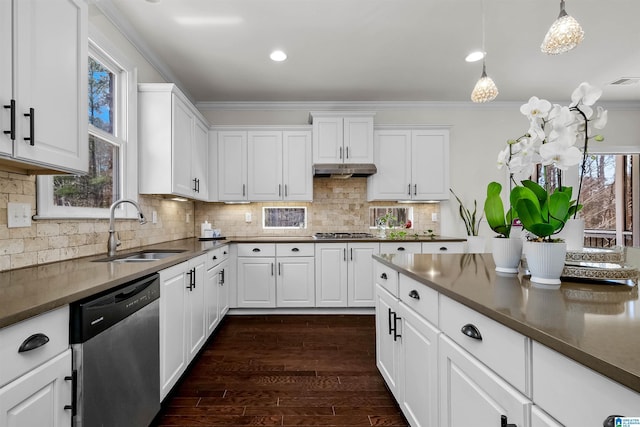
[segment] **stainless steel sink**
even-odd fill
[[[93,261],[96,262],[114,262],[118,263],[141,262],[151,262],[160,260],[186,251],[184,250],[146,250],[138,252],[120,255],[121,256],[102,258]]]

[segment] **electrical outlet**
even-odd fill
[[[431,218],[433,222],[437,222],[438,220],[438,214],[437,212],[433,212],[431,216]]]
[[[31,205],[28,203],[20,203],[9,202],[7,205],[7,228],[27,227],[31,227]]]
[[[251,223],[252,221],[252,214],[250,212],[246,212],[248,213],[245,213],[245,222],[247,223]]]
[[[152,211],[152,223],[155,224],[157,223],[158,219],[157,215],[157,211],[153,210],[155,211]]]
[[[186,213],[186,223],[189,223],[190,222],[190,218],[191,214],[190,213]]]

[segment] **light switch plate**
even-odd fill
[[[246,212],[248,213],[245,213],[245,222],[247,223],[251,223],[252,219],[252,214],[250,212]]]
[[[7,205],[7,219],[8,221],[7,228],[30,227],[31,225],[31,205],[28,203],[22,203],[9,202]]]

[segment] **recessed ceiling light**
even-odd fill
[[[145,0],[149,3],[156,4],[156,3],[160,3],[162,1],[160,0]]]
[[[476,62],[484,58],[485,54],[481,51],[474,51],[469,54],[465,59],[466,62]]]
[[[270,59],[272,59],[274,61],[279,62],[283,61],[287,59],[287,56],[285,52],[278,50],[274,51],[270,54]]]

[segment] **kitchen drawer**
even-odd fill
[[[261,244],[247,244],[243,243],[237,245],[237,257],[276,257],[276,243],[267,244],[269,243]]]
[[[220,247],[210,250],[206,255],[206,268],[208,271],[223,261],[229,258],[229,245],[224,246]]]
[[[69,348],[69,306],[64,306],[4,328],[0,329],[0,377],[0,386],[5,384],[38,366]],[[37,334],[42,334],[48,338],[48,342],[41,346],[27,351],[19,352],[20,347],[29,338]]]
[[[601,425],[608,416],[616,414],[633,417],[640,415],[640,394],[535,341],[532,346],[533,401],[559,422],[567,426]]]
[[[380,243],[380,253],[385,254],[391,254],[414,253],[421,253],[421,243],[419,242],[395,241],[397,242],[384,242]]]
[[[376,261],[375,266],[375,282],[390,292],[393,296],[398,297],[398,278],[399,274],[395,270],[380,263]]]
[[[530,340],[517,332],[441,294],[439,294],[439,328],[454,341],[490,368],[525,395],[530,396],[531,383],[530,378],[531,371],[530,348]],[[469,329],[475,327],[481,335],[481,339],[473,338],[462,332],[463,327]]]
[[[312,243],[301,244],[297,243],[280,243],[276,245],[276,253],[278,257],[287,256],[287,257],[304,256],[315,256],[315,245]]]
[[[399,296],[401,301],[427,320],[437,326],[439,321],[438,316],[438,292],[427,286],[415,280],[404,275],[399,275]]]
[[[465,242],[422,242],[422,253],[428,254],[439,253],[465,253]]]

